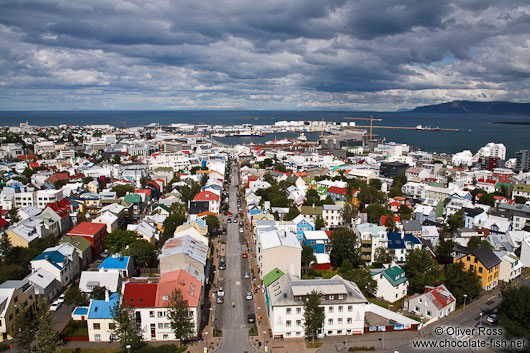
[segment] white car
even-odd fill
[[[63,294],[65,293],[61,294],[59,298],[57,300],[58,302],[63,303],[64,303],[65,294]]]
[[[239,230],[240,233],[243,233],[244,231],[245,230],[241,227]]]
[[[50,307],[50,311],[54,311],[53,312],[58,310],[62,304],[62,302],[60,302],[57,300],[55,301],[54,301]]]
[[[249,290],[248,292],[247,290],[246,297],[245,296],[246,300],[252,300],[253,298],[252,294]]]
[[[217,292],[217,296],[219,297],[223,297],[225,294],[223,287],[219,287],[221,288],[218,288]]]

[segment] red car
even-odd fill
[[[231,211],[229,214],[229,217],[232,217],[233,215]]]
[[[245,252],[242,253],[242,258],[247,258],[248,256],[249,255]]]

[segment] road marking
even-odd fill
[[[488,297],[488,301],[496,297],[496,295],[491,296],[489,299]]]
[[[235,284],[237,286],[241,285],[241,282],[240,281],[236,281]]]

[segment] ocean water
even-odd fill
[[[414,127],[419,124],[425,126],[460,129],[460,132],[435,132],[407,130],[373,129],[374,133],[391,141],[418,146],[424,151],[454,153],[468,149],[474,153],[488,142],[503,143],[507,148],[507,158],[513,157],[516,151],[523,149],[530,149],[530,125],[518,125],[494,124],[495,121],[530,121],[530,117],[481,114],[477,115],[465,114],[434,114],[399,112],[385,113],[374,113],[374,117],[384,120],[380,122],[374,122],[374,126],[382,125]],[[0,125],[15,125],[27,121],[31,124],[40,126],[65,124],[72,125],[105,124],[123,127],[123,121],[128,126],[140,126],[155,122],[165,125],[173,123],[197,123],[230,125],[247,123],[265,125],[273,125],[276,121],[288,120],[354,121],[359,125],[368,125],[367,121],[344,120],[343,117],[369,117],[370,113],[362,112],[340,111],[231,111],[224,110],[213,111],[194,111],[27,111],[0,111]],[[228,144],[244,142],[262,143],[269,140],[293,137],[299,134],[278,134],[261,137],[219,139]],[[305,134],[312,142],[318,138],[318,134]]]

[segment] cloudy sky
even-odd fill
[[[530,5],[528,0],[405,0],[401,1],[383,0],[260,0],[256,1],[164,0],[0,0],[0,110],[137,109],[331,109],[392,111],[459,99],[527,102],[530,95]]]

